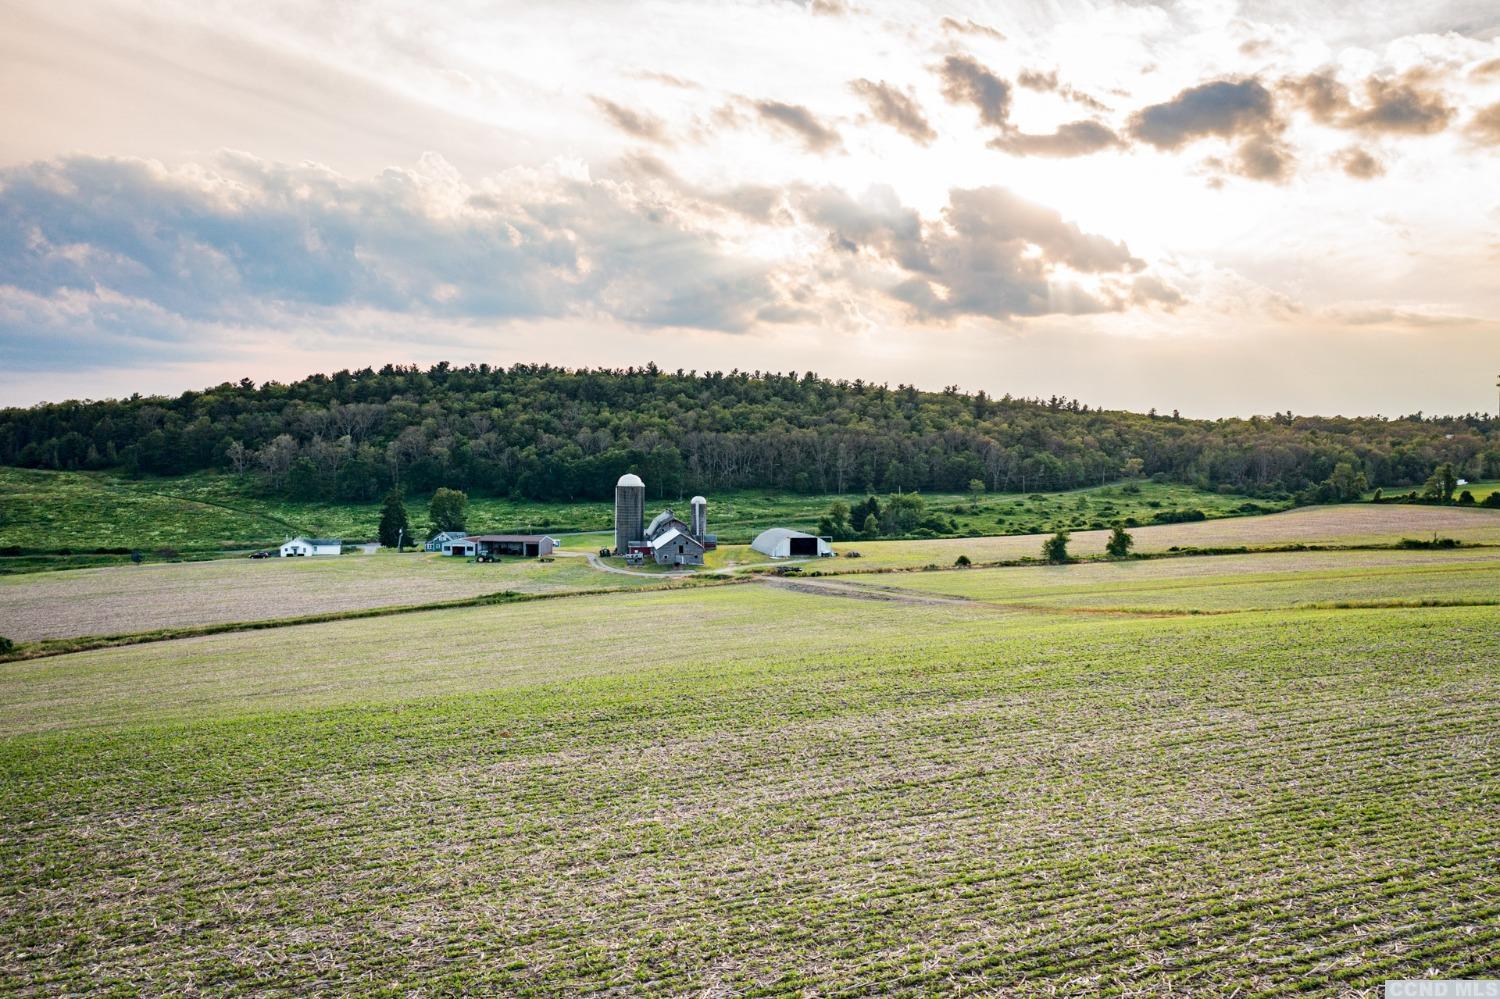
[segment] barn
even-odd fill
[[[340,555],[342,551],[342,541],[337,539],[306,538],[300,536],[282,544],[280,550],[281,557],[313,556]]]
[[[688,565],[699,566],[704,565],[704,544],[686,530],[673,527],[654,537],[647,543],[651,556],[658,565]]]
[[[496,534],[472,536],[465,540],[474,546],[476,555],[493,557],[504,556],[527,557],[549,556],[556,546],[555,540],[549,536],[535,535]]]
[[[758,535],[751,544],[752,549],[773,558],[808,557],[829,557],[834,554],[827,539],[785,528],[771,528]]]

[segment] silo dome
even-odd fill
[[[695,495],[690,501],[690,505],[706,505],[707,501],[706,498],[701,495]]]
[[[633,473],[626,473],[620,477],[617,483],[617,488],[622,487],[637,487],[644,488],[644,482],[639,476]]]

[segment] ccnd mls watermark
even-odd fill
[[[1500,980],[1399,980],[1385,982],[1384,999],[1500,999]]]

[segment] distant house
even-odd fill
[[[428,552],[444,551],[444,542],[458,541],[467,537],[467,531],[446,531],[435,534],[424,543],[424,550]]]
[[[342,551],[343,544],[341,540],[335,539],[309,538],[300,536],[280,545],[280,557],[340,555]]]
[[[477,554],[477,547],[472,538],[461,532],[447,532],[452,535],[440,542],[438,549],[443,556],[464,557],[470,557]]]
[[[478,535],[466,539],[476,547],[475,555],[492,556],[541,557],[550,555],[556,546],[555,540],[549,536],[539,535],[495,535]]]

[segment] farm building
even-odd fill
[[[784,528],[773,528],[762,532],[752,542],[751,549],[773,558],[804,557],[830,557],[834,554],[827,539]]]
[[[615,522],[615,554],[633,553],[650,558],[660,565],[704,565],[704,552],[716,548],[716,536],[707,533],[707,500],[702,496],[694,496],[690,502],[692,523],[687,523],[676,517],[670,508],[664,510],[646,524],[644,520],[645,486],[641,477],[628,473],[619,479],[616,489]]]
[[[473,539],[463,532],[448,532],[454,536],[446,538],[438,543],[437,549],[443,556],[462,557],[470,557],[478,553]]]
[[[556,540],[546,535],[521,535],[497,534],[495,535],[479,535],[470,537],[465,540],[474,546],[476,556],[496,556],[537,557],[550,555],[556,547]]]
[[[297,537],[280,545],[280,557],[340,555],[342,551],[342,541],[337,539],[328,539]]]
[[[436,533],[424,543],[424,550],[428,552],[441,552],[449,554],[445,547],[445,543],[464,540],[468,535],[466,531],[446,531]]]

